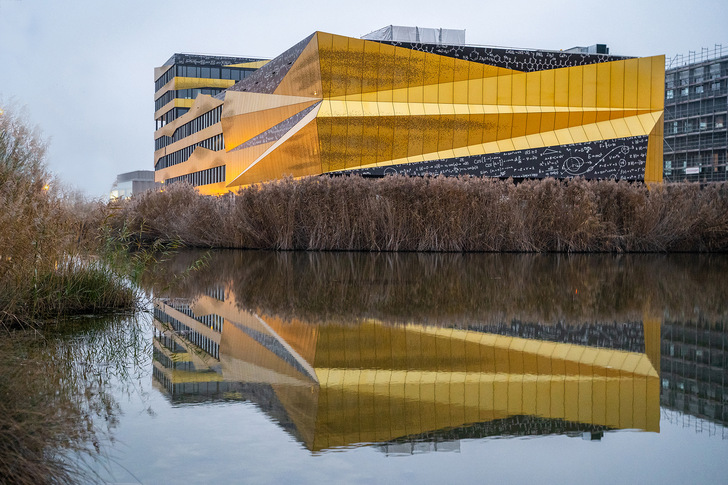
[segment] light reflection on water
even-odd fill
[[[429,464],[418,470],[405,460],[385,467],[395,479],[437,480],[459,476],[471,479],[482,475],[482,462],[465,450],[487,447],[492,456],[529,451],[534,464],[549,461],[553,439],[564,437],[558,446],[574,455],[564,460],[575,470],[599,469],[602,458],[636,473],[634,461],[648,443],[669,457],[659,469],[647,458],[639,473],[668,482],[686,478],[670,470],[669,454],[687,446],[705,458],[728,451],[728,418],[726,305],[728,259],[722,256],[666,255],[520,255],[285,253],[231,251],[213,253],[204,268],[177,279],[203,253],[185,252],[149,273],[145,284],[154,291],[153,384],[171,407],[164,412],[192,421],[209,409],[208,426],[217,430],[216,438],[225,443],[256,420],[257,448],[263,461],[268,448],[282,436],[301,450],[278,444],[279,459],[306,466],[302,456],[330,456],[326,466],[346,470],[346,482],[378,477],[376,470],[354,472],[364,447],[384,457],[459,455],[460,460],[443,459],[441,466],[463,468],[434,474]],[[278,481],[287,468],[269,469],[251,462],[250,481]],[[686,476],[710,479],[728,471],[725,464],[710,461]],[[714,439],[696,449],[678,430],[694,429]],[[300,481],[319,481],[320,477],[312,471],[297,470]],[[215,475],[230,466],[218,453]],[[608,448],[586,448],[591,440]],[[204,473],[188,480],[206,482]],[[519,469],[519,458],[505,459]],[[504,464],[490,463],[492,474]],[[195,459],[211,459],[211,451]]]

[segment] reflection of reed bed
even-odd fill
[[[510,180],[474,178],[411,178],[396,176],[376,180],[353,177],[290,179],[243,189],[234,197],[213,198],[200,196],[189,186],[173,186],[163,192],[149,193],[121,204],[117,222],[147,238],[180,238],[190,246],[276,249],[395,251],[554,251],[562,252],[597,251],[617,252],[670,251],[725,251],[728,247],[728,183],[713,184],[703,187],[688,183],[657,185],[650,190],[640,183],[577,180],[559,181],[553,179],[526,181],[516,185]]]
[[[134,376],[150,357],[145,337],[139,326],[120,316],[98,320],[81,319],[75,324],[67,323],[61,326],[65,334],[48,334],[41,340],[36,333],[12,332],[0,339],[0,483],[18,484],[71,483],[89,483],[102,480],[83,462],[103,458],[104,441],[109,439],[118,421],[119,407],[113,392],[128,393],[141,376]],[[118,384],[113,382],[113,378],[119,378]]]
[[[633,322],[666,314],[686,321],[698,318],[725,319],[728,313],[724,300],[728,290],[724,276],[728,270],[728,258],[722,255],[615,255],[359,253],[225,251],[213,253],[204,269],[190,273],[188,278],[175,280],[174,274],[184,271],[200,254],[185,251],[165,265],[156,268],[147,276],[146,285],[159,287],[158,295],[193,297],[223,285],[234,292],[236,302],[244,309],[289,320],[341,323],[371,319],[403,323],[410,322],[453,325],[492,324],[516,321],[549,324],[557,323],[578,324],[590,322]]]

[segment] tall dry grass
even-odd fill
[[[44,161],[46,145],[39,133],[30,126],[16,110],[5,108],[0,115],[0,324],[7,327],[20,325],[68,314],[97,312],[132,307],[135,301],[133,292],[123,281],[123,277],[90,257],[90,252],[97,244],[98,228],[104,216],[105,207],[98,203],[86,202],[69,192],[64,192],[48,170]]]
[[[701,185],[686,183],[655,185],[650,188],[640,183],[551,179],[526,181],[516,184],[511,180],[480,178],[412,178],[395,176],[378,179],[365,179],[358,177],[314,177],[297,180],[287,179],[242,189],[236,194],[216,198],[201,196],[189,185],[174,185],[161,192],[150,192],[115,205],[114,230],[135,233],[142,241],[179,240],[190,246],[203,247],[297,250],[416,251],[459,252],[465,251],[524,252],[610,252],[725,251],[728,247],[728,183]]]

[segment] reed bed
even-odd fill
[[[121,274],[100,263],[92,254],[100,247],[99,229],[103,224],[107,207],[99,202],[88,202],[68,191],[64,192],[45,166],[44,159],[46,147],[42,137],[11,109],[5,109],[0,116],[0,325],[7,328],[20,326],[69,314],[100,312],[132,308],[136,302],[134,293]]]
[[[238,193],[216,198],[201,196],[190,185],[176,184],[160,192],[150,192],[115,205],[114,230],[135,233],[141,241],[176,240],[193,247],[291,250],[417,251],[451,252],[666,252],[671,251],[714,252],[728,250],[728,183],[703,185],[687,183],[654,185],[616,181],[561,180],[550,179],[522,181],[468,177],[462,178],[435,177],[415,178],[396,176],[374,179],[342,176],[287,179],[241,189]]]

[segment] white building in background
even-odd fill
[[[161,188],[161,184],[155,182],[154,177],[154,171],[150,170],[140,170],[117,175],[114,183],[110,192],[110,199],[112,200],[128,198],[135,194],[138,194],[150,190]]]

